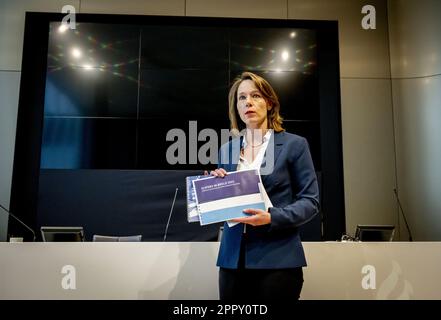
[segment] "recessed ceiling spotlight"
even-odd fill
[[[59,26],[58,31],[60,33],[64,33],[68,28],[68,26],[64,23],[63,23]]]
[[[82,54],[81,50],[80,50],[77,48],[73,48],[71,52],[71,53],[73,57],[78,59],[79,58],[83,55]]]

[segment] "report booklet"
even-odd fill
[[[197,207],[196,196],[194,191],[193,180],[194,180],[206,178],[208,177],[203,175],[198,175],[196,176],[190,176],[186,177],[186,189],[187,211],[187,220],[189,223],[194,222],[199,222],[199,212]]]
[[[198,213],[200,225],[205,225],[230,220],[236,218],[250,216],[242,211],[247,208],[267,210],[262,191],[262,184],[259,171],[255,169],[252,170],[248,170],[229,172],[224,178],[212,177],[197,178],[187,177],[187,182],[191,181],[193,188],[194,195],[194,199],[196,203],[196,211],[189,211],[188,216],[189,222],[195,219],[195,212]],[[187,193],[187,199],[189,199],[188,191]]]

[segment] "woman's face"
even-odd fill
[[[271,109],[271,105],[269,105],[262,94],[257,88],[252,80],[243,80],[239,86],[237,92],[237,108],[239,115],[241,119],[245,124],[247,128],[258,129],[268,129],[267,116],[267,111]]]

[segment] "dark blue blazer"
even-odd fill
[[[285,132],[273,133],[267,148],[274,147],[274,167],[272,173],[262,176],[262,181],[273,206],[270,210],[271,218],[271,224],[254,227],[250,225],[246,226],[247,239],[245,245],[245,267],[257,269],[276,269],[306,266],[306,261],[298,230],[299,226],[311,220],[319,212],[319,193],[317,180],[307,141],[302,137]],[[243,222],[231,228],[225,223],[217,262],[217,266],[225,268],[237,269],[244,226]],[[219,168],[224,168],[227,172],[236,170],[239,159],[241,141],[236,143],[232,141],[221,146],[219,156]],[[265,157],[262,166],[266,165]]]

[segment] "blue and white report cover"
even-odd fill
[[[199,212],[197,207],[196,196],[194,190],[193,181],[199,179],[206,178],[206,176],[202,175],[199,175],[195,176],[190,176],[186,177],[186,189],[187,211],[187,220],[189,223],[194,222],[199,222]]]
[[[214,177],[209,177],[192,181],[194,188],[199,214],[200,225],[205,225],[230,220],[236,218],[250,216],[242,211],[249,208],[266,210],[264,199],[261,190],[261,178],[258,170],[248,170],[229,172],[224,178]]]

